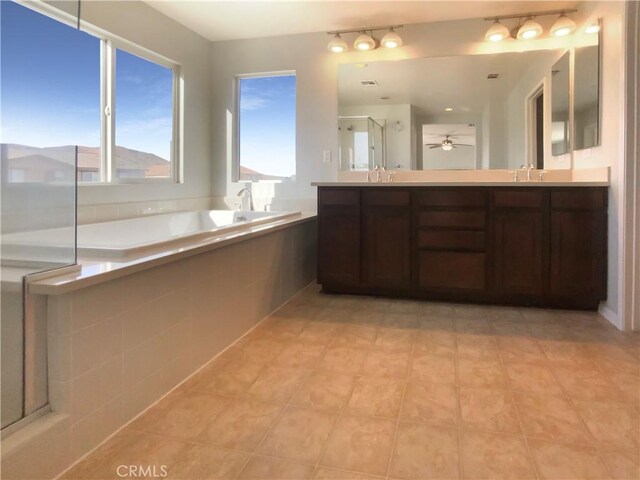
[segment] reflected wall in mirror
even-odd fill
[[[574,94],[574,132],[573,149],[577,150],[589,148],[599,145],[599,133],[600,113],[599,104],[600,76],[599,45],[580,47],[575,49],[575,71]]]
[[[384,141],[385,135],[383,122],[378,122],[368,116],[340,116],[338,124],[340,146],[339,150],[341,170],[365,171],[372,170],[377,166],[385,166],[385,148]]]
[[[552,82],[551,86],[552,94],[551,143],[553,156],[559,156],[568,153],[570,149],[569,144],[570,100],[570,52],[567,51],[552,67]]]
[[[529,147],[534,122],[528,110],[533,94],[551,85],[551,67],[566,53],[567,49],[446,57],[435,57],[361,64],[346,64],[339,67],[338,82],[339,116],[368,116],[387,127],[383,129],[387,168],[418,169],[495,169],[517,168],[524,164],[541,165],[536,160],[536,150]],[[538,128],[541,144],[550,145],[551,129],[549,124],[547,129]],[[341,169],[353,169],[354,162],[347,161],[341,162]],[[345,151],[341,136],[341,158],[351,158],[349,151]],[[540,119],[550,123],[551,115],[541,113]],[[541,157],[547,157],[552,153],[549,145]],[[540,98],[540,107],[551,103]]]

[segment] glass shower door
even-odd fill
[[[48,406],[46,325],[42,315],[34,315],[36,308],[40,313],[47,305],[42,297],[26,295],[25,286],[30,275],[76,264],[76,200],[77,144],[83,145],[84,163],[90,165],[99,156],[100,134],[100,40],[21,4],[6,0],[0,2],[0,250],[1,416],[1,427],[19,428],[21,419]]]

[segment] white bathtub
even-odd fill
[[[211,238],[258,225],[272,222],[299,215],[299,212],[262,212],[218,210],[172,213],[77,226],[77,253],[79,258],[115,258],[141,255],[147,252],[156,251],[164,246],[175,248],[179,243]],[[57,249],[67,250],[72,229],[67,227],[33,232],[25,232],[2,235],[3,253],[14,252],[20,256],[45,258]]]

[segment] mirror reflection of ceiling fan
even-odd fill
[[[424,145],[427,146],[431,149],[437,148],[441,148],[445,151],[449,151],[455,148],[462,147],[473,147],[473,145],[467,144],[455,143],[450,137],[450,135],[446,135],[444,139],[439,143],[428,143]]]

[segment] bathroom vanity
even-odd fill
[[[326,292],[514,305],[596,310],[599,302],[606,298],[607,259],[607,186],[553,186],[542,183],[462,186],[389,183],[383,184],[351,183],[319,184],[318,189],[318,281]]]

